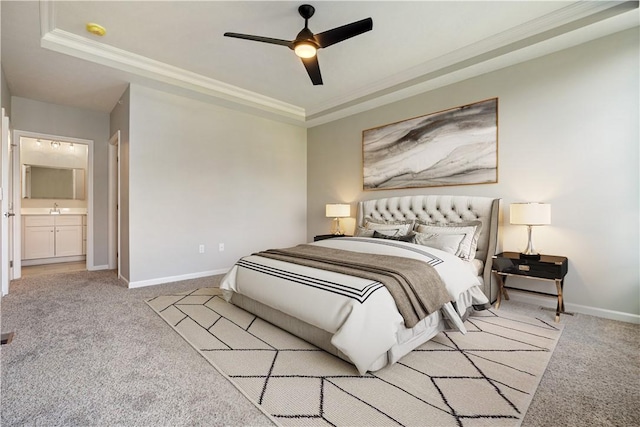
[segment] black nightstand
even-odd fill
[[[316,235],[314,238],[314,242],[317,241],[333,238],[340,237],[351,237],[353,236],[345,235],[326,234],[324,235]]]
[[[496,309],[500,306],[502,294],[509,301],[507,289],[557,297],[557,304],[555,321],[559,322],[560,314],[565,312],[564,308],[563,293],[564,279],[568,270],[568,258],[560,256],[541,255],[540,259],[520,258],[520,254],[516,252],[505,252],[493,256],[493,260],[492,271],[496,276],[499,286]],[[508,287],[504,285],[508,276],[517,276],[535,279],[554,281],[557,289],[557,294],[546,293],[532,290]]]

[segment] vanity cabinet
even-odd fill
[[[83,228],[83,219],[84,215],[28,215],[23,217],[23,259],[28,260],[48,258],[79,256],[84,254],[83,241],[84,232]]]

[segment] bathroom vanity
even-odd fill
[[[61,213],[55,214],[22,213],[22,265],[32,265],[86,260],[86,213],[77,213],[69,209],[65,212],[62,208]]]

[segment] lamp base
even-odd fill
[[[520,253],[519,256],[520,259],[539,260],[540,258],[540,254],[532,254]]]

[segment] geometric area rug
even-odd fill
[[[519,426],[531,401],[562,331],[561,326],[533,318],[526,318],[489,310],[476,313],[465,322],[467,334],[450,331],[442,332],[392,365],[361,376],[352,365],[225,301],[218,288],[202,288],[189,292],[157,297],[147,301],[148,305],[252,402],[278,425],[285,426]]]

